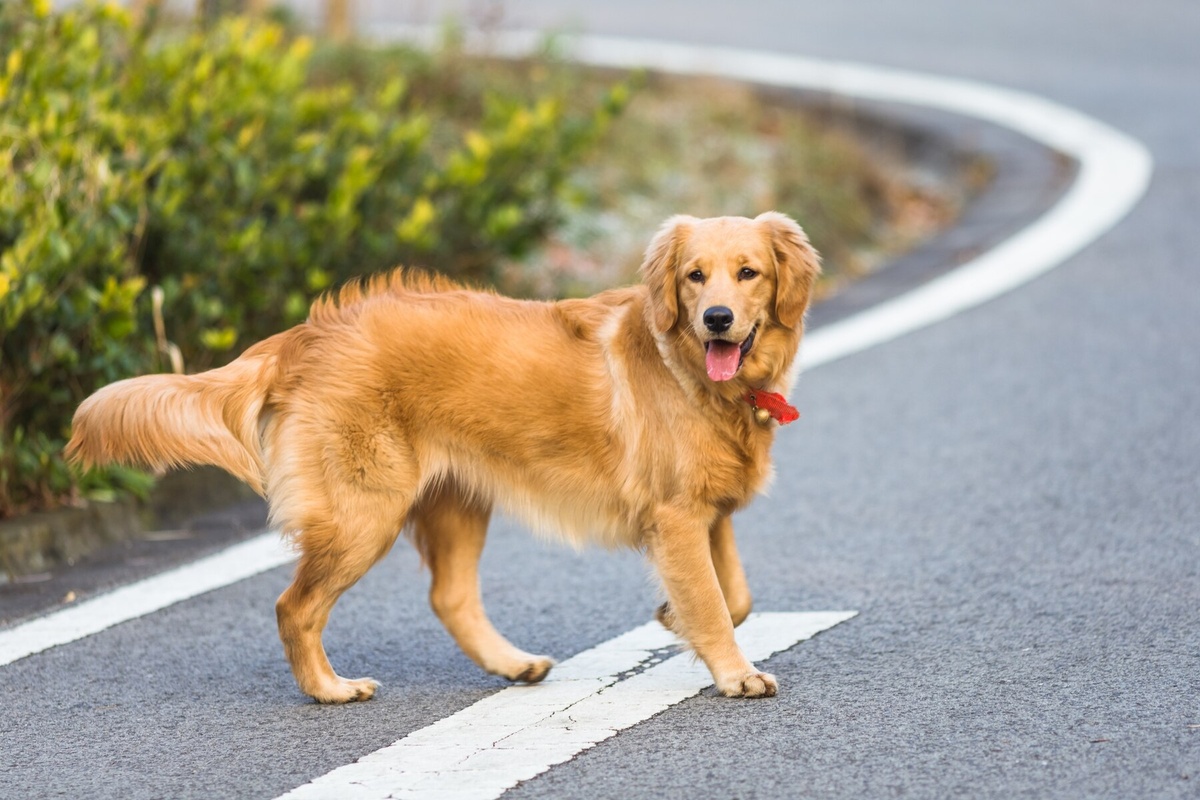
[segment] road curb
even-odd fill
[[[918,109],[891,103],[852,101],[848,111],[846,99],[810,91],[794,90],[803,103],[827,105],[841,114],[852,113],[868,124],[915,130],[940,146],[982,158],[992,166],[992,175],[981,191],[969,198],[954,223],[910,250],[888,260],[882,268],[851,283],[813,307],[808,316],[809,329],[816,330],[865,311],[950,272],[1004,241],[1043,215],[1061,199],[1077,175],[1079,164],[1070,156],[996,124],[929,109]]]

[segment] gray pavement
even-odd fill
[[[794,400],[805,416],[778,438],[776,489],[736,520],[750,581],[762,610],[859,609],[860,616],[768,662],[784,689],[775,701],[737,702],[701,694],[514,789],[508,797],[1196,797],[1200,771],[1200,316],[1199,229],[1191,222],[1200,201],[1200,7],[1184,2],[966,4],[946,0],[731,3],[551,3],[538,0],[511,10],[516,24],[575,21],[596,33],[640,34],[844,58],[975,78],[1034,92],[1089,113],[1141,139],[1153,151],[1157,169],[1147,197],[1117,228],[1052,273],[975,311],[804,375]],[[304,702],[286,671],[273,628],[272,603],[288,578],[280,569],[0,669],[0,797],[271,797],[451,713],[501,686],[460,655],[423,604],[426,580],[409,548],[399,547],[338,605],[326,640],[337,668],[383,680],[382,695],[368,704],[327,709]],[[499,627],[524,647],[565,657],[647,620],[654,596],[645,569],[634,554],[576,553],[543,545],[501,521],[483,559],[485,596]]]

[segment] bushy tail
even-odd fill
[[[187,465],[209,464],[225,469],[259,493],[264,494],[264,467],[259,437],[259,419],[273,376],[275,359],[259,346],[229,365],[197,375],[152,375],[119,381],[94,393],[80,405],[74,417],[72,437],[65,450],[68,460],[86,467],[114,463],[143,466],[160,470]]]

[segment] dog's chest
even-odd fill
[[[772,437],[766,432],[749,429],[740,436],[722,437],[714,440],[704,448],[697,466],[702,475],[699,481],[704,496],[713,500],[715,505],[735,510],[745,505],[757,494],[764,489],[771,476],[770,447]]]

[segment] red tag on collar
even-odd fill
[[[799,418],[800,414],[796,408],[787,403],[786,399],[782,394],[758,390],[750,390],[745,397],[746,401],[755,409],[765,409],[771,417],[781,424],[787,424]]]

